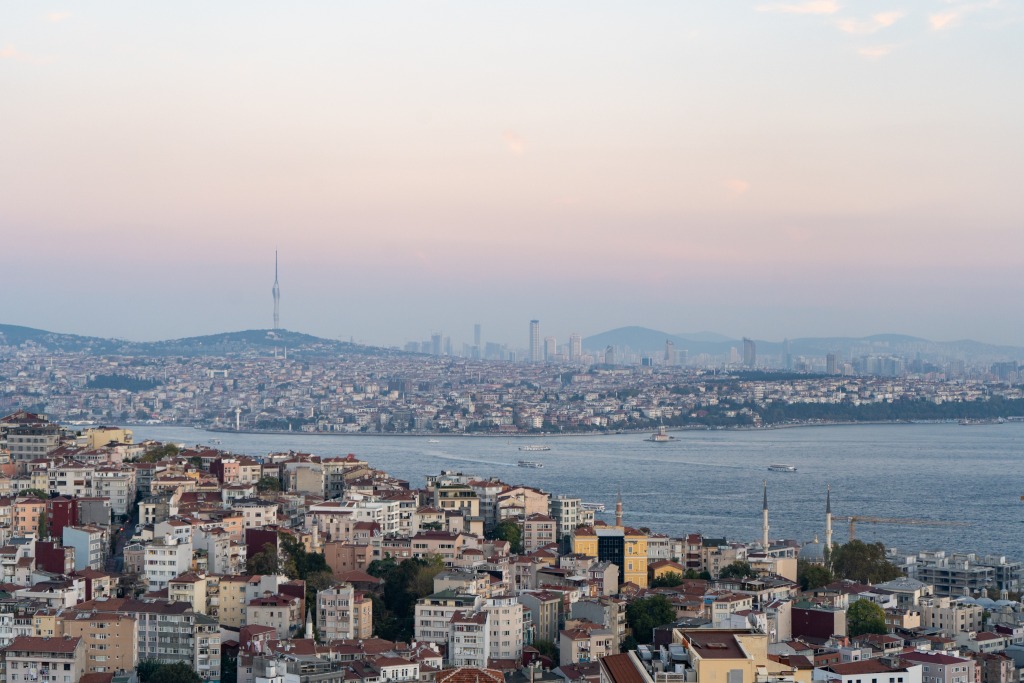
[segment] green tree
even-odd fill
[[[903,575],[900,569],[885,558],[885,546],[881,543],[868,544],[858,540],[854,540],[845,544],[834,546],[829,557],[832,572],[836,578],[872,584],[893,580]]]
[[[47,516],[45,507],[39,514],[37,531],[38,537],[41,540],[49,537],[50,533]]]
[[[424,566],[420,567],[414,576],[411,589],[418,599],[434,593],[434,578],[445,569],[444,560],[440,555],[431,555],[426,560]]]
[[[436,574],[434,561],[415,558],[407,559],[399,563],[389,556],[384,559],[372,562],[367,569],[368,573],[383,580],[380,598],[373,600],[374,630],[377,636],[388,640],[408,642],[412,638],[415,605],[418,598],[417,586],[426,591],[426,576],[430,576],[432,589],[432,577]],[[420,573],[426,567],[427,572]]]
[[[652,642],[654,628],[671,623],[676,620],[676,611],[668,599],[661,595],[655,595],[636,600],[628,605],[626,613],[627,622],[637,643],[644,644]]]
[[[29,489],[24,489],[17,494],[20,497],[34,497],[39,498],[44,500],[50,498],[47,492],[37,488],[27,488]]]
[[[847,630],[850,637],[868,633],[886,634],[888,630],[885,621],[885,612],[879,605],[866,599],[860,599],[853,602],[847,610]]]
[[[821,587],[833,582],[835,578],[827,566],[802,560],[798,560],[797,567],[797,580],[801,587],[801,590],[809,590]]]
[[[668,572],[652,580],[650,583],[650,588],[665,587],[673,587],[681,585],[684,579],[683,575],[677,572]]]
[[[251,557],[247,559],[246,568],[247,572],[251,575],[274,575],[278,574],[280,567],[279,559],[277,551],[272,543],[268,543],[263,546],[263,549]]]
[[[171,458],[176,456],[180,453],[180,449],[173,443],[155,445],[149,449],[139,458],[140,462],[147,463],[154,463],[166,458]]]
[[[539,651],[541,655],[547,657],[553,661],[557,662],[559,658],[559,653],[558,648],[555,643],[549,640],[537,639],[532,644],[533,647]]]
[[[257,483],[257,489],[261,492],[277,492],[281,490],[280,480],[278,478],[271,475],[266,475],[261,477]]]
[[[202,683],[201,677],[189,665],[184,662],[164,663],[151,660],[147,660],[139,663],[137,670],[141,683]]]
[[[499,523],[489,537],[495,540],[503,540],[510,543],[510,551],[514,554],[518,554],[523,552],[522,539],[522,531],[518,523],[514,520],[510,519],[506,519]]]
[[[745,561],[734,561],[722,569],[719,575],[719,579],[729,579],[733,578],[738,579],[754,576],[755,574],[749,563]]]

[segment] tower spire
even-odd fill
[[[272,293],[274,303],[273,318],[273,330],[279,330],[279,315],[280,293],[278,278],[278,253],[275,249],[275,276]]]
[[[832,547],[832,514],[830,498],[830,484],[827,484],[826,503],[826,519],[825,542],[825,548],[830,551]]]
[[[763,480],[763,487],[762,534],[762,548],[767,551],[769,547],[769,530],[768,509],[767,486],[767,481]]]
[[[616,511],[616,519],[615,523],[616,527],[623,527],[623,509],[621,493],[621,488],[620,488],[617,496]]]

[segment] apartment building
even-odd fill
[[[85,646],[81,638],[73,637],[46,638],[29,636],[18,636],[5,648],[3,653],[5,680],[11,683],[35,683],[41,681],[47,683],[77,683],[86,672]]]
[[[333,588],[322,590],[317,593],[317,622],[320,638],[327,641],[341,639],[364,639],[372,636],[373,623],[372,618],[372,603],[369,597],[354,588],[351,584],[343,584]]]

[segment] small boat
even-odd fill
[[[550,446],[539,444],[534,445],[520,446],[518,450],[521,451],[534,452],[549,451],[551,450]]]
[[[437,444],[441,442],[439,441],[441,440],[432,438],[427,440],[427,443],[433,444]]]
[[[659,443],[672,441],[676,438],[667,433],[667,428],[661,425],[656,433],[652,434],[646,441]]]
[[[518,463],[518,467],[533,468],[542,468],[545,466],[541,463],[532,461],[519,460]]]
[[[770,464],[767,469],[771,471],[778,472],[797,472],[797,467],[793,465],[789,464]]]
[[[596,512],[603,512],[606,510],[606,506],[602,503],[595,503],[581,502],[580,507],[585,510]]]

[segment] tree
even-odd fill
[[[866,599],[859,599],[852,603],[847,610],[847,627],[848,635],[852,637],[867,633],[886,634],[888,630],[885,621],[885,612],[879,605]]]
[[[276,477],[270,475],[266,475],[261,477],[257,484],[258,491],[263,492],[276,492],[281,490],[280,480]]]
[[[263,549],[251,557],[247,559],[246,568],[247,572],[251,575],[276,575],[279,571],[279,560],[277,551],[272,543],[268,543],[263,546]]]
[[[147,463],[152,463],[157,462],[165,458],[169,458],[177,456],[181,450],[176,445],[171,443],[155,446],[146,451],[140,458],[140,462]]]
[[[201,677],[189,665],[184,662],[164,663],[152,660],[146,660],[139,663],[136,667],[141,683],[203,683]]]
[[[654,579],[650,583],[650,588],[665,587],[673,587],[681,585],[684,579],[683,575],[677,572],[668,572]]]
[[[411,589],[418,599],[434,593],[434,578],[445,569],[444,560],[440,555],[432,555],[428,557],[424,566],[420,567],[414,577]]]
[[[558,649],[555,643],[549,640],[537,639],[532,644],[533,647],[538,650],[541,655],[547,657],[552,660],[557,662],[559,658],[559,654]]]
[[[834,546],[829,557],[832,572],[836,578],[872,584],[893,580],[903,575],[900,569],[885,558],[885,546],[881,543],[868,544],[858,540],[854,540],[845,544]]]
[[[39,541],[50,536],[46,510],[45,508],[39,513],[37,533]]]
[[[676,619],[676,610],[664,595],[654,595],[649,597],[638,599],[629,604],[626,613],[626,620],[631,629],[633,638],[640,644],[650,643],[653,639],[653,628],[671,623]]]
[[[752,576],[755,574],[750,564],[745,561],[734,561],[722,569],[719,575],[719,579],[728,579],[732,578],[741,579]]]
[[[835,578],[827,566],[802,560],[798,560],[797,567],[797,578],[802,590],[809,590],[821,587],[833,582]]]
[[[510,551],[514,554],[518,554],[523,552],[522,539],[522,531],[518,523],[514,520],[510,519],[506,519],[499,523],[491,534],[491,538],[495,540],[503,540],[510,543]]]
[[[27,488],[29,489],[24,489],[18,493],[18,496],[23,497],[34,497],[39,498],[44,500],[50,498],[47,492],[41,489],[37,488]]]

